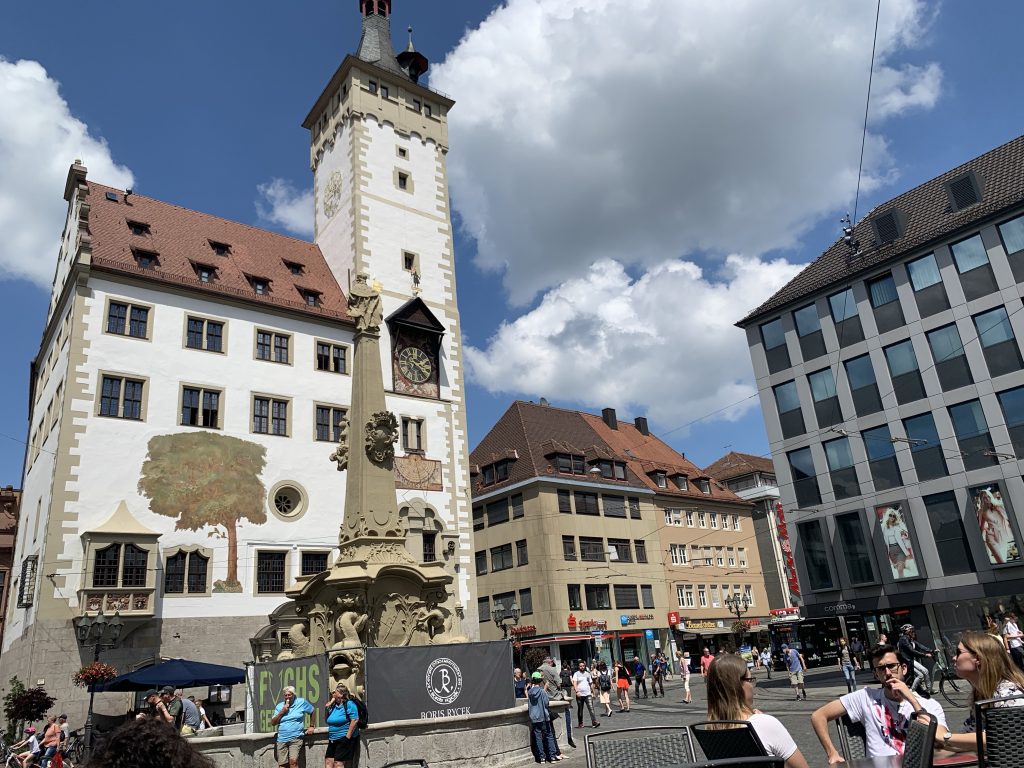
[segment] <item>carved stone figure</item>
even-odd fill
[[[348,442],[348,429],[349,425],[348,416],[346,415],[339,424],[340,438],[337,446],[334,452],[329,457],[330,461],[336,462],[338,471],[345,471],[348,467],[348,453],[349,449]]]
[[[365,651],[361,648],[355,648],[332,657],[332,665],[331,674],[336,683],[343,684],[360,699],[364,696],[363,675],[363,668],[365,660]]]
[[[434,636],[442,634],[444,629],[444,614],[437,608],[430,609],[424,604],[419,604],[414,615],[415,624],[411,635],[409,644],[415,646],[427,645],[435,642]]]
[[[367,284],[367,276],[363,274],[358,274],[355,279],[355,283],[351,286],[348,301],[348,309],[350,314],[356,322],[357,332],[378,332],[383,318],[383,309],[380,294]]]
[[[310,655],[310,641],[306,631],[306,625],[300,621],[291,626],[287,634],[292,647],[283,651],[278,655],[278,660],[304,657]]]
[[[344,596],[337,599],[340,612],[335,621],[335,639],[334,649],[345,648],[357,648],[363,645],[363,641],[360,635],[366,627],[369,617],[366,613],[361,611],[362,604],[360,600],[353,596]]]
[[[394,457],[394,444],[399,437],[398,422],[393,413],[386,411],[373,413],[365,428],[365,446],[367,454],[372,461],[379,465],[391,464]]]

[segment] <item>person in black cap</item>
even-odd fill
[[[159,694],[157,690],[153,689],[149,689],[142,695],[142,706],[136,716],[136,720],[151,719],[157,719],[157,705],[159,701]]]
[[[159,692],[159,696],[156,706],[156,718],[180,729],[182,710],[181,700],[174,697],[174,688],[171,686],[164,686]]]

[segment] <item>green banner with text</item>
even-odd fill
[[[332,687],[326,654],[280,661],[253,664],[249,681],[249,699],[252,703],[254,730],[258,732],[274,732],[276,727],[270,723],[277,705],[283,701],[283,689],[289,686],[295,687],[297,696],[307,700],[315,707],[309,722],[314,728],[323,726],[323,706]]]

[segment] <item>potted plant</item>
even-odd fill
[[[117,676],[117,671],[113,666],[97,661],[83,667],[72,675],[73,682],[76,686],[84,688],[109,681]]]

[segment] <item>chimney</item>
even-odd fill
[[[636,428],[642,435],[647,436],[650,434],[648,424],[646,417],[636,417],[634,423]]]
[[[606,408],[602,410],[602,417],[607,426],[614,430],[617,430],[617,420],[615,408]]]

